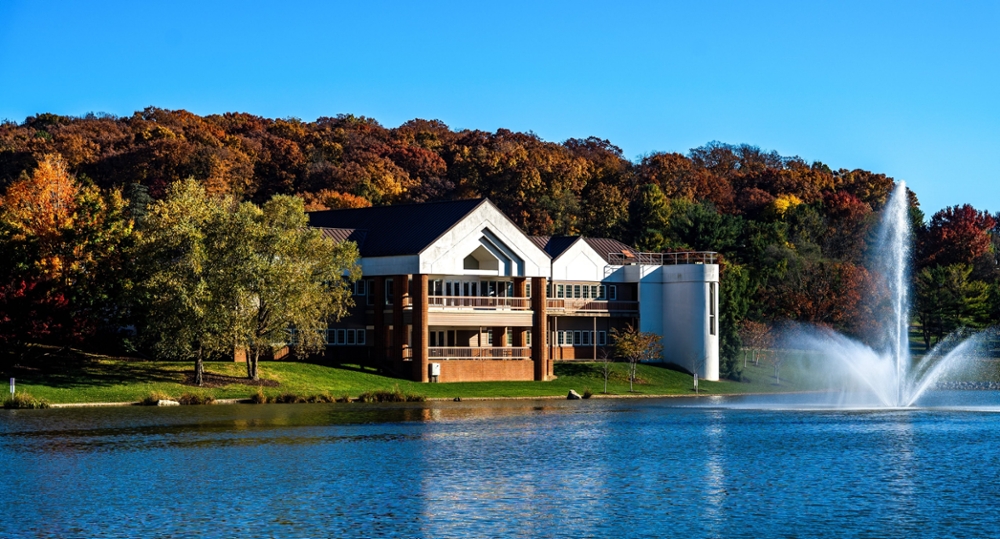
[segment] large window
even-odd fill
[[[710,335],[716,335],[717,331],[716,295],[717,297],[716,289],[717,283],[709,283],[709,325]]]

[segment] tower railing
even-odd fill
[[[699,251],[695,252],[654,253],[647,253],[641,252],[635,253],[625,252],[608,254],[609,265],[619,266],[630,265],[661,265],[702,264],[718,264],[718,252]]]

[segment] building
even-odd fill
[[[714,253],[642,254],[613,239],[528,236],[487,199],[457,201],[311,212],[310,224],[337,241],[351,240],[359,245],[363,278],[354,284],[355,306],[347,317],[330,326],[328,358],[377,366],[392,374],[414,380],[439,382],[552,379],[552,361],[593,359],[610,352],[611,332],[631,326],[663,336],[664,361],[694,372],[706,380],[718,380],[718,267]]]

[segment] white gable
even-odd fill
[[[606,262],[603,257],[592,248],[587,242],[580,238],[573,243],[555,259],[552,262],[552,280],[599,281],[604,280]]]
[[[550,260],[546,253],[540,249],[515,225],[491,203],[485,202],[479,206],[426,248],[419,255],[419,273],[442,275],[481,275],[543,277],[548,277]]]

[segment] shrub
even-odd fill
[[[3,404],[3,408],[8,409],[40,409],[49,408],[50,404],[44,399],[40,398],[36,398],[27,393],[22,392],[20,393],[16,393],[12,396],[4,400]]]
[[[401,402],[426,402],[426,396],[417,394],[404,393],[397,385],[390,390],[381,390],[367,391],[361,394],[356,400],[357,402],[368,403]]]
[[[256,404],[264,404],[268,403],[269,399],[263,392],[262,388],[258,387],[257,391],[250,396],[250,402]]]
[[[585,389],[583,393],[582,396],[583,399],[588,399],[592,397],[593,393],[589,387]]]
[[[172,400],[172,397],[162,392],[155,391],[144,397],[140,402],[140,404],[146,406],[156,406],[160,400]]]
[[[352,397],[348,394],[343,394],[343,395],[337,398],[335,402],[342,403],[349,403],[353,401]]]
[[[277,403],[304,403],[309,402],[309,399],[306,397],[291,393],[284,393],[270,400],[270,402]]]
[[[212,396],[205,396],[189,393],[184,393],[178,400],[179,403],[183,405],[204,405],[213,404],[216,399]]]

